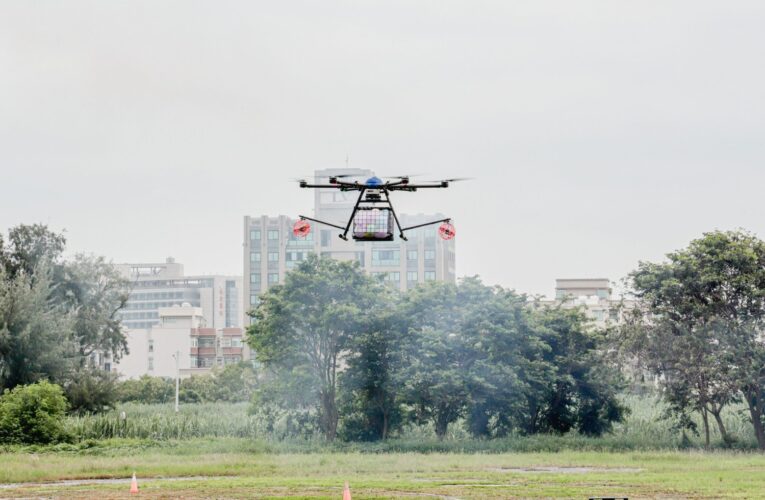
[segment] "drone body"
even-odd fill
[[[327,184],[310,184],[304,180],[299,181],[300,188],[332,188],[341,191],[358,191],[359,195],[347,224],[343,226],[301,215],[293,230],[296,236],[306,236],[310,231],[310,225],[305,221],[311,221],[336,228],[343,232],[338,237],[347,241],[349,230],[354,241],[392,241],[397,227],[400,238],[406,241],[405,231],[440,223],[439,234],[443,239],[452,239],[456,233],[448,218],[402,228],[391,202],[390,194],[395,191],[415,192],[419,189],[449,187],[449,183],[461,179],[451,179],[429,183],[411,184],[408,176],[396,177],[397,181],[386,181],[374,176],[363,182],[348,182],[341,180],[342,176],[331,176]]]

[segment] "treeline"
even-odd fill
[[[197,375],[181,379],[179,385],[179,403],[185,403],[246,402],[250,401],[257,382],[256,374],[250,363],[243,362],[214,369],[209,374]],[[137,379],[128,379],[115,383],[115,401],[121,403],[130,402],[148,404],[158,404],[174,402],[175,396],[175,380],[170,378],[156,377],[145,375]]]
[[[87,412],[99,411],[111,405],[114,379],[111,375],[97,369],[93,362],[94,355],[109,355],[116,361],[126,350],[126,340],[116,313],[127,301],[128,284],[111,264],[101,257],[79,254],[70,259],[63,259],[66,241],[64,236],[39,225],[18,225],[10,230],[6,240],[0,234],[0,391],[44,380],[54,382],[63,388],[72,411]]]
[[[248,340],[265,372],[254,394],[253,412],[284,418],[284,411],[301,424],[294,429],[318,428],[328,440],[380,440],[396,434],[406,423],[430,423],[440,439],[456,421],[464,421],[471,435],[478,437],[498,437],[510,434],[563,433],[574,430],[587,435],[601,435],[622,419],[626,411],[616,398],[620,387],[619,370],[606,353],[604,336],[590,328],[581,310],[530,304],[526,297],[506,288],[485,286],[478,278],[464,278],[457,284],[429,282],[402,294],[367,275],[356,264],[311,257],[286,276],[284,284],[269,288],[252,314],[256,321],[248,328]]]

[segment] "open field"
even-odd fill
[[[137,471],[142,496],[164,498],[280,498],[284,497],[339,498],[344,481],[349,481],[355,498],[439,497],[444,498],[586,498],[592,496],[627,496],[631,498],[765,498],[765,456],[752,453],[722,452],[650,452],[604,453],[592,452],[463,454],[457,453],[380,453],[340,452],[275,454],[258,452],[248,443],[233,439],[219,439],[214,441],[194,440],[157,446],[137,441],[111,441],[108,446],[76,451],[17,451],[0,454],[0,481],[6,484],[0,491],[1,497],[38,497],[113,498],[128,497],[129,479],[133,471]],[[93,478],[116,478],[122,481],[96,484],[11,485],[7,484]]]

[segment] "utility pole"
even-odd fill
[[[180,352],[176,350],[176,354],[173,355],[174,359],[175,357],[176,367],[175,394],[175,412],[178,413],[179,411],[179,380],[180,376],[179,367],[179,362]]]

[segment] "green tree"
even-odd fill
[[[403,423],[402,400],[399,389],[399,374],[403,366],[404,335],[408,333],[401,328],[405,321],[399,316],[394,297],[388,296],[385,301],[388,305],[377,312],[370,322],[368,329],[358,332],[351,340],[345,361],[346,368],[341,375],[340,383],[343,414],[344,439],[369,441],[385,439]]]
[[[687,248],[668,254],[664,263],[642,263],[629,277],[645,315],[633,319],[622,332],[627,349],[642,359],[646,367],[664,379],[670,401],[678,414],[691,409],[701,414],[707,437],[709,433],[708,413],[715,417],[722,435],[727,436],[719,414],[725,405],[742,395],[749,407],[751,420],[760,449],[765,449],[765,346],[761,341],[765,316],[765,243],[745,231],[715,231],[691,242]]]
[[[543,350],[543,358],[548,364],[550,377],[536,407],[537,413],[532,420],[535,425],[534,432],[553,432],[562,434],[574,429],[583,434],[597,436],[611,430],[612,424],[623,419],[628,409],[618,401],[617,395],[621,387],[619,368],[608,356],[604,333],[591,330],[584,313],[580,308],[564,308],[560,306],[540,308],[535,312],[539,338],[550,348]]]
[[[248,343],[253,348],[257,360],[267,367],[289,368],[298,365],[307,365],[315,381],[321,429],[328,440],[335,440],[339,417],[337,403],[337,379],[340,358],[353,334],[367,327],[368,317],[375,307],[381,284],[365,275],[356,263],[341,262],[312,255],[286,276],[285,283],[271,288],[261,296],[261,301],[254,312],[255,321],[248,329]]]
[[[51,282],[49,270],[38,264],[33,276],[23,270],[11,275],[4,268],[0,266],[0,388],[12,388],[20,384],[28,384],[43,379],[64,380],[73,369],[73,355],[75,348],[72,332],[73,317],[63,306],[50,301]]]

